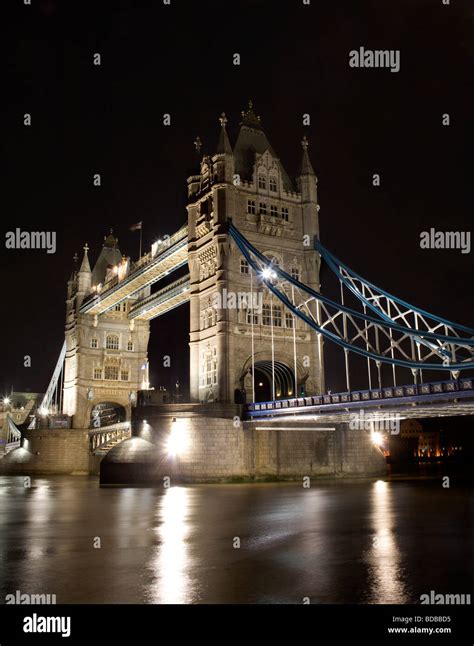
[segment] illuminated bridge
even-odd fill
[[[80,268],[76,264],[67,285],[65,339],[44,398],[29,427],[33,430],[46,428],[46,417],[55,428],[88,431],[91,454],[106,454],[110,447],[129,440],[132,411],[151,399],[159,406],[176,406],[165,414],[173,421],[179,413],[179,404],[172,404],[164,391],[154,391],[150,386],[148,348],[151,321],[189,303],[182,315],[189,316],[190,402],[181,404],[200,409],[207,441],[211,447],[229,437],[225,432],[211,440],[213,424],[222,431],[221,410],[227,410],[230,425],[237,408],[249,427],[264,419],[269,426],[297,418],[300,422],[345,424],[353,414],[363,410],[383,417],[414,418],[473,415],[474,329],[419,308],[377,286],[354,271],[320,242],[317,179],[309,158],[307,137],[302,140],[303,155],[299,174],[293,183],[269,142],[251,105],[245,112],[235,147],[231,146],[226,129],[227,118],[221,114],[219,140],[214,154],[203,154],[196,174],[188,177],[187,223],[174,233],[157,241],[134,263],[119,251],[117,238],[110,231],[94,265],[90,266],[87,244]],[[332,371],[339,361],[345,377],[345,392],[327,392],[325,362],[330,357]],[[340,291],[337,297],[332,298],[320,292],[320,269],[323,264]],[[239,436],[235,441],[242,447],[247,440]],[[292,456],[297,441],[286,452]]]
[[[348,411],[364,407],[402,412],[406,417],[472,414],[472,380],[460,378],[462,371],[473,369],[474,330],[428,313],[393,296],[364,279],[338,260],[315,239],[315,249],[339,279],[341,286],[341,302],[334,301],[302,283],[273,263],[253,245],[229,222],[228,235],[247,262],[254,277],[254,286],[266,289],[281,302],[293,318],[298,318],[317,332],[317,343],[321,344],[323,338],[344,348],[347,391],[339,394],[323,394],[300,397],[280,397],[264,402],[249,402],[247,409],[249,417],[296,415],[345,415]],[[81,304],[80,313],[101,317],[134,295],[136,297],[128,311],[128,320],[156,318],[189,301],[192,287],[189,273],[151,294],[141,297],[145,289],[167,277],[188,262],[187,228],[183,227],[164,242],[157,244],[137,262],[102,285]],[[369,388],[363,391],[351,389],[349,356],[352,352],[366,358]],[[283,372],[279,360],[260,362],[260,370],[265,371],[272,382],[278,385],[282,379],[294,379],[293,389],[297,391],[297,367],[293,376]],[[43,403],[44,410],[52,408],[64,359],[64,347]],[[415,384],[397,386],[396,367],[410,368]],[[422,378],[424,371],[435,371],[449,375],[451,380],[427,383]],[[393,368],[393,386],[382,386],[381,366],[385,363]],[[356,296],[362,307],[357,311],[344,304],[345,291]],[[253,334],[254,355],[259,354]]]

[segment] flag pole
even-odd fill
[[[142,256],[142,233],[143,225],[141,222],[140,231],[140,243],[139,260],[140,260]]]

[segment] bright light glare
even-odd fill
[[[10,404],[10,398],[6,397],[3,400],[3,404],[6,405]]]
[[[384,438],[382,434],[378,431],[372,431],[371,434],[371,439],[374,445],[379,446],[383,445]]]
[[[48,415],[48,409],[46,407],[42,406],[39,410],[39,414],[42,416],[44,416]]]
[[[174,422],[169,436],[166,445],[166,449],[169,456],[175,457],[183,453],[186,448],[187,443],[185,430],[178,422]]]
[[[269,267],[265,267],[262,271],[261,273],[262,277],[266,280],[272,278],[276,278],[276,273]]]

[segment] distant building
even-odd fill
[[[36,410],[40,403],[43,397],[43,393],[19,392],[13,392],[3,399],[0,399],[0,455],[3,454],[5,446],[8,440],[9,427],[7,420],[9,416],[16,426],[20,427],[24,425],[27,426],[30,420],[30,414]]]
[[[408,450],[414,457],[423,458],[439,457],[443,455],[441,447],[440,431],[434,430],[424,430],[420,421],[411,419],[412,420],[403,420],[400,427],[400,442],[405,445],[405,454]]]

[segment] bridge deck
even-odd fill
[[[458,381],[454,380],[429,384],[423,384],[348,393],[341,393],[249,404],[246,408],[247,415],[250,419],[294,416],[322,421],[348,421],[353,413],[363,410],[369,410],[371,414],[383,418],[397,415],[403,418],[417,418],[474,415],[474,391],[472,379],[463,379]]]

